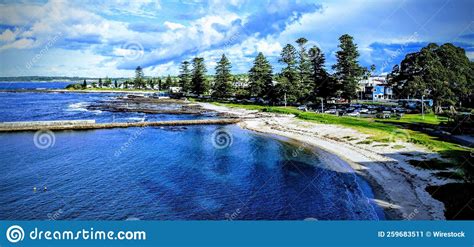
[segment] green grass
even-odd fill
[[[397,140],[402,140],[420,145],[425,147],[432,151],[440,153],[444,157],[450,159],[456,163],[461,162],[464,156],[460,157],[460,153],[469,155],[474,149],[464,147],[454,143],[443,141],[436,137],[431,136],[421,132],[402,128],[402,127],[380,121],[375,119],[369,118],[345,117],[347,116],[340,117],[335,115],[301,111],[293,107],[274,107],[246,104],[238,104],[216,103],[223,106],[253,110],[285,114],[292,114],[300,119],[312,122],[338,125],[351,128],[359,131],[362,133],[370,135],[370,140],[374,142],[388,143]],[[422,122],[436,124],[447,120],[444,118],[431,114],[425,115],[425,119],[422,119],[420,114],[406,114],[400,121],[410,122],[408,123]]]
[[[441,123],[449,121],[448,120],[448,118],[443,116],[438,116],[432,113],[428,114],[425,114],[424,118],[421,114],[405,114],[400,118],[402,119],[380,119],[376,120],[379,122],[394,123],[417,124],[438,125]]]

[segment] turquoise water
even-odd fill
[[[221,126],[161,127],[110,129],[86,131],[0,133],[0,171],[0,219],[24,220],[29,219],[123,220],[130,219],[155,220],[248,220],[253,219],[278,220],[301,220],[309,218],[323,220],[348,219],[383,219],[383,212],[371,202],[372,191],[369,185],[352,171],[349,166],[337,157],[319,149],[309,148],[282,138],[258,134],[232,125]],[[63,105],[64,95],[57,95],[57,102],[53,99],[34,104],[42,96],[19,93],[14,95],[0,94],[2,104],[14,106],[9,109],[1,108],[0,115],[3,121],[45,119],[54,120],[62,117],[70,102],[83,102],[90,95],[70,94]],[[95,113],[80,111],[103,121],[107,120],[107,112]],[[169,115],[161,115],[163,119],[174,117]],[[109,94],[95,97],[114,97]],[[26,110],[31,107],[37,109],[31,112]]]

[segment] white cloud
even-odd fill
[[[474,61],[474,51],[470,51],[465,53],[467,54],[465,55],[470,59],[468,60]]]
[[[0,53],[2,50],[13,49],[24,49],[33,47],[35,42],[31,39],[27,39],[23,38],[23,39],[16,40],[8,44],[4,45],[0,47]]]
[[[369,63],[377,62],[383,56],[391,56],[395,52],[389,48],[373,48],[372,43],[393,44],[426,41],[442,41],[456,38],[467,32],[466,25],[472,25],[472,18],[465,14],[473,2],[449,3],[434,19],[429,19],[444,1],[431,4],[392,0],[384,1],[323,1],[322,9],[316,12],[304,14],[296,21],[290,21],[301,13],[280,11],[293,6],[286,0],[255,4],[245,0],[198,2],[174,3],[171,10],[167,1],[162,7],[160,1],[146,0],[125,1],[121,0],[100,2],[87,0],[79,2],[56,0],[43,3],[0,4],[0,23],[6,27],[0,31],[0,55],[5,62],[6,53],[21,66],[29,56],[17,57],[10,54],[17,52],[33,56],[43,48],[60,32],[60,37],[51,49],[58,59],[46,58],[37,63],[35,69],[64,68],[66,73],[80,73],[89,74],[87,70],[111,76],[133,74],[133,68],[141,64],[146,72],[156,75],[176,74],[181,60],[203,55],[210,73],[224,51],[232,63],[234,71],[242,72],[248,70],[257,52],[261,52],[274,62],[286,43],[293,43],[301,36],[318,43],[327,56],[328,64],[332,64],[340,35],[347,33],[353,36],[361,54],[360,60]],[[256,14],[261,14],[263,21],[267,17],[286,15],[277,20],[286,20],[286,25],[269,21],[265,23],[259,22],[245,30],[262,31],[266,36],[250,35],[241,30]],[[140,50],[127,48],[130,42],[139,44]],[[419,24],[427,20],[429,24],[420,30]],[[190,7],[191,11],[181,13],[181,7]],[[274,25],[274,29],[261,30],[269,25]],[[145,28],[137,26],[131,25],[143,22]],[[147,28],[149,22],[157,28]],[[470,50],[467,54],[473,60],[473,55]],[[128,59],[132,54],[137,59]],[[450,14],[453,10],[457,10],[455,15]],[[423,11],[416,9],[423,5]]]
[[[99,11],[108,15],[128,15],[141,17],[154,18],[159,15],[159,10],[161,10],[161,5],[159,0],[112,0],[101,2],[92,0],[86,5],[91,6],[88,8],[92,11],[101,10]]]
[[[181,24],[177,23],[169,22],[170,21],[165,21],[164,25],[169,29],[174,31],[174,30],[178,29],[185,28],[185,26]]]
[[[144,69],[144,74],[147,76],[160,76],[175,75],[179,73],[179,64],[175,64],[172,60],[171,62],[166,63]]]
[[[3,42],[11,42],[15,40],[16,34],[9,29],[7,29],[2,33],[0,35],[0,41]]]

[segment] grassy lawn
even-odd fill
[[[330,114],[322,114],[311,112],[300,111],[294,107],[273,107],[257,105],[243,104],[219,103],[214,104],[245,109],[286,114],[292,114],[300,119],[312,122],[338,125],[355,129],[363,133],[370,135],[370,138],[361,142],[368,143],[388,143],[394,140],[403,140],[423,146],[434,152],[441,154],[444,158],[449,159],[451,164],[462,164],[474,149],[465,147],[454,143],[444,141],[437,138],[418,131],[409,130],[395,125],[386,123],[372,118],[342,117]],[[424,120],[419,113],[418,114],[408,115],[397,121],[409,123],[426,123],[435,125],[443,121],[447,121],[447,119],[433,115],[426,115]],[[463,167],[469,170],[473,168],[468,165]]]
[[[428,114],[425,114],[424,118],[421,114],[404,114],[402,118],[400,119],[377,119],[378,122],[396,123],[417,124],[438,125],[443,122],[447,122],[449,118],[442,116],[438,116],[432,113]]]

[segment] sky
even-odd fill
[[[225,1],[167,0],[101,1],[87,0],[57,1],[0,1],[0,76],[33,76],[133,77],[135,68],[141,65],[146,76],[157,76],[178,75],[180,62],[197,56],[204,57],[209,74],[213,73],[217,62],[224,52],[231,62],[233,73],[247,73],[257,53],[262,52],[274,66],[274,72],[279,72],[283,65],[277,61],[282,48],[289,43],[295,45],[295,40],[302,36],[309,40],[307,47],[318,46],[326,54],[326,66],[329,70],[336,61],[335,53],[338,49],[338,38],[345,33],[353,36],[360,53],[359,62],[364,66],[376,65],[376,74],[385,74],[408,53],[416,51],[431,42],[441,44],[450,42],[465,49],[470,61],[474,60],[474,0],[386,0],[336,1],[229,0]]]

